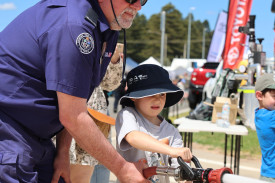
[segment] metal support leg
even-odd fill
[[[190,133],[190,150],[192,153],[192,147],[193,137],[193,133]]]
[[[240,161],[240,156],[241,142],[241,136],[237,135],[236,138],[237,139],[236,142],[237,142],[236,147],[237,151],[236,158],[237,159],[236,162],[236,173],[235,174],[239,175],[239,171]]]
[[[238,158],[237,160],[238,156],[238,136],[236,136],[235,141],[235,148],[234,163],[234,169],[233,173],[236,174],[237,172],[237,164]]]
[[[191,133],[188,133],[188,143],[187,147],[190,148],[190,137]]]
[[[184,139],[187,139],[187,146],[186,145],[186,141],[184,141],[185,147],[187,147],[192,151],[192,141],[193,133],[187,132],[186,131]]]
[[[226,167],[227,155],[227,134],[225,134],[225,140],[224,153],[224,167]]]
[[[187,137],[187,132],[184,132],[184,147],[186,147]]]
[[[233,155],[233,150],[234,142],[233,144],[234,140],[234,135],[232,135],[231,138],[231,152],[230,157],[231,155],[230,162],[230,169],[232,169],[232,165]]]

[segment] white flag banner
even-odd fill
[[[214,32],[211,42],[207,58],[207,61],[212,62],[219,62],[222,56],[221,57],[223,50],[225,41],[226,33],[227,15],[227,13],[223,11],[219,14],[218,18]]]

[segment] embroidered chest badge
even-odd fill
[[[92,37],[89,33],[81,33],[77,38],[76,40],[76,44],[80,50],[80,52],[84,54],[88,54],[92,52],[94,48],[94,41]]]

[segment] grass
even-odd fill
[[[193,133],[193,142],[204,145],[207,145],[208,149],[211,150],[219,148],[218,149],[222,152],[224,151],[225,135],[224,133],[216,133],[204,132],[200,132],[198,133]],[[241,147],[241,158],[258,158],[261,154],[261,152],[258,140],[256,131],[252,130],[248,127],[248,135],[246,136],[242,136]],[[227,147],[228,152],[226,153],[228,154],[230,153],[231,137],[232,136],[228,136]],[[189,115],[187,114],[189,113],[186,114],[180,114],[178,118]],[[174,116],[173,116],[169,118],[173,121],[178,117]]]

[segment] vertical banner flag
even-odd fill
[[[240,33],[238,30],[240,26],[244,26],[247,24],[249,17],[251,7],[252,3],[252,0],[230,0],[229,8],[228,13],[227,30],[225,44],[223,55],[224,62],[223,69],[227,68],[234,69],[236,68],[238,64],[243,58],[244,49],[245,49],[243,45],[246,43],[246,39],[247,35],[243,33]]]
[[[222,53],[224,46],[225,39],[226,33],[226,29],[227,13],[223,11],[219,14],[216,24],[213,36],[211,42],[210,47],[208,52],[207,61],[212,62],[219,62],[221,58]]]

